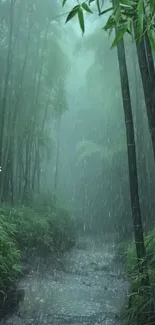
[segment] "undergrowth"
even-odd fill
[[[155,229],[148,233],[145,237],[146,256],[147,264],[147,270],[141,274],[138,269],[138,265],[136,255],[136,248],[134,243],[130,244],[125,254],[126,262],[126,270],[130,286],[131,284],[131,293],[129,297],[129,300],[122,312],[122,318],[127,321],[127,324],[137,325],[137,323],[140,325],[148,325],[155,324]],[[143,263],[143,261],[140,262]]]
[[[56,208],[46,209],[46,207],[37,211],[29,207],[22,206],[12,207],[6,205],[0,206],[0,292],[5,294],[8,287],[14,283],[21,272],[21,257],[27,252],[33,253],[37,255],[47,256],[48,254],[52,254],[57,250],[62,251],[74,244],[75,240],[75,219],[64,209]]]

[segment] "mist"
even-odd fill
[[[64,7],[61,0],[0,0],[0,59],[0,225],[0,325],[34,325],[49,324],[56,325],[79,324],[88,325],[92,324],[121,325],[124,320],[128,324],[147,325],[155,314],[153,305],[154,297],[154,261],[155,165],[154,115],[155,95],[153,98],[154,72],[154,54],[152,45],[146,31],[141,37],[140,42],[132,37],[128,29],[120,39],[118,26],[114,25],[110,33],[103,28],[115,12],[110,1],[98,2],[105,14],[100,14],[96,0],[77,4],[78,9],[83,11],[85,33],[80,26],[79,12],[66,22],[66,19],[77,1],[66,1]],[[125,10],[131,10],[132,4],[123,8],[125,17]],[[119,10],[120,13],[123,5],[118,2]]]

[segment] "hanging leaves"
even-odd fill
[[[150,42],[153,54],[155,54],[155,40],[153,36],[152,30],[150,28],[148,31],[148,35]]]
[[[140,40],[142,36],[143,32],[144,22],[144,5],[143,0],[139,0],[137,8],[137,16],[138,20],[137,27],[137,36],[138,40]]]
[[[64,6],[67,1],[68,0],[63,0],[62,2],[62,6]]]
[[[134,36],[133,27],[132,19],[130,18],[128,18],[127,23],[127,33],[129,33],[131,35],[132,39],[133,40],[134,40]]]
[[[100,3],[99,0],[96,0],[96,2],[98,10],[99,16],[101,13]]]
[[[108,19],[107,23],[106,24],[103,29],[106,31],[110,30],[114,28],[115,28],[116,24],[116,21],[115,21],[113,16],[110,16]]]
[[[89,5],[93,2],[96,0],[89,0]]]
[[[103,15],[108,12],[113,10],[113,7],[111,7],[109,8],[104,10],[99,14],[102,15]]]
[[[85,30],[84,18],[83,11],[81,8],[79,8],[78,13],[78,17],[80,26],[83,34],[84,34]]]
[[[87,6],[84,2],[82,5],[78,5],[74,7],[68,15],[66,19],[66,23],[71,20],[74,16],[78,15],[78,18],[79,24],[83,34],[84,34],[85,30],[85,24],[84,19],[83,8],[86,11],[93,13],[90,11],[89,10],[88,4]]]
[[[120,41],[123,37],[127,29],[128,28],[122,28],[122,29],[118,31],[114,40],[111,46],[111,48],[113,48],[117,46]]]
[[[89,7],[86,2],[83,2],[82,4],[82,8],[89,13],[93,13],[91,9]]]
[[[72,19],[78,12],[80,6],[78,5],[76,6],[71,10],[66,19],[66,23]]]
[[[90,1],[85,1],[80,4],[78,0],[78,5],[73,8],[67,17],[66,22],[73,18],[77,14],[78,16],[79,24],[83,34],[85,31],[84,10],[88,13],[94,13],[90,7],[91,3],[95,3],[97,7],[99,16],[109,13],[110,14],[105,25],[103,29],[110,32],[116,28],[120,30],[116,41],[116,38],[112,44],[112,48],[119,38],[120,41],[122,35],[127,32],[131,35],[132,39],[136,41],[140,41],[144,34],[147,33],[149,37],[150,42],[153,52],[155,52],[155,22],[154,24],[155,18],[155,0],[147,0],[146,2],[143,0],[119,0],[115,1],[115,5],[105,9],[106,10],[100,10],[104,4],[104,2],[100,0],[88,0]],[[133,24],[136,24],[136,35],[134,35],[133,30]],[[63,6],[68,0],[62,0]]]

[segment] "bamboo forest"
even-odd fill
[[[0,194],[0,325],[155,325],[155,129],[155,0],[0,0]]]

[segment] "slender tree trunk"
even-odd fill
[[[36,149],[34,161],[34,166],[32,176],[32,192],[35,188],[35,187],[36,171],[37,173],[37,183],[38,184],[40,184],[40,180],[38,178],[40,174],[40,158],[39,147],[39,141],[37,141],[36,145]],[[44,113],[42,122],[41,131],[42,136],[43,134],[44,129],[47,116],[48,109],[49,105],[50,95],[49,95],[47,100]],[[39,169],[38,173],[37,171],[37,168]],[[37,184],[38,189],[39,187]]]
[[[37,114],[37,97],[39,93],[38,87],[40,87],[38,85],[40,85],[40,80],[41,76],[40,76],[37,86],[37,95],[33,97],[31,106],[30,106],[33,111],[33,119],[32,124],[29,131],[29,127],[27,124],[27,132],[25,144],[25,157],[26,155],[25,162],[24,180],[23,197],[23,202],[27,203],[28,201],[28,196],[30,195],[29,190],[30,181],[29,180],[31,166],[31,162],[32,150],[34,143],[34,135],[36,122]],[[39,55],[40,46],[41,36],[41,32],[39,32],[37,48],[36,53],[36,65],[33,78],[34,78],[34,84],[36,87],[37,80],[36,82],[37,76],[38,67]]]
[[[27,203],[28,199],[28,185],[29,181],[28,183],[29,171],[29,149],[30,151],[29,143],[29,139],[28,141],[29,136],[27,136],[25,147],[25,163],[24,178],[24,182],[23,197],[23,202]]]
[[[11,67],[12,53],[12,43],[13,29],[13,25],[14,7],[14,2],[15,1],[11,0],[10,5],[10,17],[9,36],[9,42],[7,56],[6,72],[4,86],[3,94],[2,97],[1,108],[0,131],[0,166],[3,166],[3,155],[4,149],[3,145],[5,128],[5,121],[7,105],[7,101],[8,87],[10,71]],[[0,188],[2,185],[2,173],[0,173]],[[5,176],[4,174],[3,177]]]
[[[24,179],[25,173],[23,159],[23,148],[24,144],[23,143],[23,139],[19,138],[17,148],[17,167],[18,183],[18,187],[17,192],[18,200],[21,201],[23,200],[23,194],[24,196],[22,189],[23,191],[24,183]]]
[[[123,104],[125,120],[126,131],[127,143],[128,163],[129,169],[129,180],[130,186],[131,204],[133,221],[135,238],[136,247],[138,262],[145,258],[146,254],[145,253],[144,239],[143,234],[143,229],[141,217],[141,212],[139,198],[138,178],[137,171],[137,164],[136,157],[135,142],[134,129],[132,112],[130,94],[128,76],[126,62],[125,51],[124,46],[124,42],[125,41],[121,40],[117,47],[120,74]],[[142,269],[139,270],[142,272]]]
[[[147,33],[142,38],[140,42],[136,42],[137,53],[139,65],[142,81],[145,101],[147,113],[150,132],[151,136],[153,150],[154,158],[155,161],[155,72],[152,53],[150,44]],[[137,32],[137,27],[134,23],[134,26],[135,36]]]
[[[144,242],[143,228],[141,214],[139,195],[138,179],[137,168],[136,154],[134,129],[131,102],[129,85],[127,69],[125,51],[123,38],[119,43],[117,47],[120,74],[122,95],[124,112],[126,129],[127,147],[128,158],[129,176],[130,191],[132,214],[134,231],[134,235],[137,255],[138,269],[142,279],[141,282],[142,287],[139,290],[139,294],[143,296],[144,292],[148,295],[148,302],[152,296],[151,288],[149,278],[147,267],[146,254]],[[138,311],[137,320],[137,325],[143,324],[148,321],[152,321],[152,319],[155,315],[154,311],[154,307],[151,300],[150,306],[148,305],[146,310],[144,310],[144,313]]]
[[[37,192],[40,193],[40,154],[38,150],[38,152],[37,166],[36,171],[37,169]]]
[[[31,143],[32,144],[33,144],[33,140],[34,132],[36,124],[37,116],[37,108],[39,96],[41,85],[41,80],[43,68],[44,61],[46,48],[47,39],[48,33],[50,23],[51,22],[47,21],[47,25],[46,25],[44,41],[43,50],[42,52],[40,65],[38,81],[37,86],[37,90],[34,105],[33,109],[34,113],[34,117],[32,126],[32,130]],[[32,145],[31,146],[30,153],[32,150]],[[35,78],[36,80],[36,76],[35,74]],[[37,45],[40,45],[40,41],[39,44]]]
[[[28,158],[28,162],[27,166],[29,166],[29,172],[30,172],[32,164],[32,155],[33,147],[35,140],[35,133],[37,117],[37,107],[38,103],[39,95],[41,84],[41,80],[43,68],[44,59],[46,47],[47,38],[48,34],[49,25],[49,21],[47,21],[47,25],[46,25],[44,41],[43,49],[41,57],[38,80],[37,86],[36,95],[34,99],[33,108],[33,114],[34,114],[31,131],[29,135],[29,149]],[[33,173],[34,177],[32,175],[33,181],[35,181],[36,166],[38,166],[39,161],[37,163],[37,155],[39,160],[39,158],[39,157],[36,151],[36,156],[35,160],[36,160],[35,172]],[[41,33],[40,35],[38,45],[38,52],[40,47]],[[37,71],[37,67],[36,65],[36,69],[35,73],[34,78],[36,80]],[[37,173],[38,177],[37,176],[37,180],[40,174],[41,173]],[[32,187],[34,186],[34,183],[33,182]],[[37,182],[38,183],[39,183],[38,179]],[[33,188],[31,189],[33,190]]]
[[[58,119],[58,126],[57,124],[58,130],[57,128],[58,132],[57,147],[56,158],[55,173],[54,187],[54,191],[55,195],[56,195],[58,180],[58,167],[59,161],[60,145],[60,138],[61,122],[61,115]]]
[[[143,215],[142,215],[145,226],[147,226],[148,214],[150,215],[151,211],[150,210],[150,197],[151,199],[149,188],[149,181],[147,171],[146,155],[145,153],[146,149],[145,144],[145,139],[143,129],[145,127],[144,122],[143,110],[144,106],[141,99],[140,100],[141,93],[139,85],[140,85],[140,76],[137,75],[137,68],[139,68],[137,65],[137,59],[135,55],[136,54],[134,51],[133,56],[133,66],[135,85],[135,131],[137,143],[137,163],[141,181],[140,184],[140,196],[141,206],[143,211]],[[146,197],[148,198],[146,201]]]

